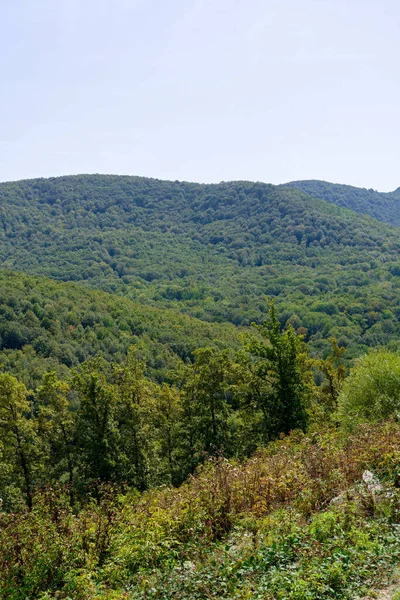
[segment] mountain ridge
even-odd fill
[[[300,180],[286,183],[281,186],[285,187],[298,189],[314,197],[322,199],[342,207],[347,208],[361,214],[365,214],[384,222],[400,227],[400,187],[390,192],[382,192],[372,189],[360,188],[349,185],[332,183],[320,180]]]
[[[398,311],[399,302],[400,244],[397,228],[286,186],[248,182],[201,184],[124,176],[82,175],[0,184],[0,268],[40,275],[64,281],[73,281],[148,305],[175,309],[205,321],[224,322],[247,326],[253,321],[260,322],[266,317],[265,297],[276,298],[282,325],[289,321],[306,334],[306,340],[326,347],[326,336],[336,335],[343,344],[364,350],[368,346],[395,340],[399,334]]]

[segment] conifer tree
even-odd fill
[[[261,325],[256,326],[260,335],[247,341],[246,348],[250,354],[249,365],[254,376],[263,382],[263,387],[256,384],[256,388],[261,389],[262,393],[256,394],[256,399],[263,414],[263,418],[269,420],[271,424],[266,424],[265,429],[276,435],[289,433],[293,429],[305,429],[307,424],[307,412],[306,408],[308,392],[305,359],[306,358],[301,339],[290,324],[283,332],[276,314],[275,304],[271,301],[269,309],[269,318]]]

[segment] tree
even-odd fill
[[[120,470],[125,480],[140,490],[146,489],[150,482],[151,474],[157,470],[155,463],[154,447],[156,434],[156,410],[154,396],[154,385],[144,377],[145,363],[139,359],[136,347],[132,346],[129,351],[125,363],[120,366],[115,366],[114,376],[116,381],[118,405],[116,416],[119,435],[120,461]]]
[[[85,477],[106,481],[116,480],[119,462],[118,452],[119,448],[119,434],[116,417],[117,397],[115,387],[112,383],[112,367],[101,358],[89,361],[81,366],[80,370],[75,373],[72,380],[72,387],[79,395],[80,404],[77,416],[78,420],[77,427],[77,441],[83,470]]]
[[[263,414],[265,432],[272,437],[282,433],[286,434],[295,428],[305,429],[307,424],[307,398],[308,394],[306,356],[301,339],[290,324],[283,332],[276,314],[275,305],[272,301],[269,306],[269,318],[261,325],[255,325],[260,335],[246,340],[245,347],[249,353],[248,366],[256,379],[252,386],[255,401]]]
[[[8,374],[0,374],[0,438],[4,463],[8,464],[9,469],[23,491],[27,507],[32,508],[32,493],[36,483],[35,476],[40,470],[42,466],[36,422],[32,417],[32,404],[28,401],[26,387],[14,377]]]
[[[68,400],[67,396],[70,389],[67,383],[59,380],[54,371],[44,375],[41,384],[37,389],[35,395],[38,407],[38,420],[39,434],[47,447],[46,458],[46,469],[49,477],[51,472],[56,481],[65,473],[68,472],[68,479],[71,489],[71,499],[73,499],[74,470],[76,459],[76,411],[74,412]]]
[[[159,460],[161,464],[161,474],[163,481],[176,485],[182,482],[180,447],[181,423],[183,410],[180,395],[178,391],[165,383],[158,389],[155,400],[156,406],[156,415],[155,422],[157,429],[157,438],[156,443]]]
[[[326,359],[320,359],[315,361],[316,367],[321,371],[325,378],[321,386],[321,393],[323,402],[331,411],[337,408],[337,402],[346,374],[346,367],[343,362],[343,356],[347,350],[344,346],[340,347],[335,337],[332,337],[327,340],[330,342],[332,351],[327,357]]]
[[[191,470],[207,455],[228,454],[231,441],[230,420],[232,409],[230,404],[231,394],[231,384],[230,379],[233,367],[228,351],[219,352],[212,348],[205,348],[195,351],[195,360],[194,364],[187,366],[182,374],[184,382],[182,387],[183,427],[187,456],[190,456]]]

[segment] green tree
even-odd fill
[[[277,414],[275,410],[275,405],[274,396],[271,392],[271,387],[270,383],[253,372],[253,362],[249,363],[249,358],[247,354],[238,353],[238,360],[242,368],[241,373],[241,377],[238,383],[237,395],[240,400],[240,406],[237,412],[238,422],[238,436],[237,447],[239,455],[244,458],[250,456],[261,445],[265,445],[276,436],[277,428]]]
[[[38,475],[42,469],[41,452],[37,431],[37,423],[33,417],[31,404],[28,400],[26,387],[14,377],[8,374],[0,374],[0,438],[2,453],[2,462],[6,464],[11,477],[16,479],[17,484],[23,492],[27,506],[32,508],[32,493],[38,481]]]
[[[306,354],[300,337],[295,332],[291,324],[282,332],[280,323],[277,317],[274,302],[271,302],[269,308],[269,318],[261,325],[256,326],[260,335],[249,339],[245,343],[245,347],[250,355],[248,365],[256,380],[251,386],[254,401],[262,412],[264,423],[263,429],[266,434],[275,436],[281,433],[287,434],[295,428],[305,429],[307,425],[307,400],[308,396]]]
[[[75,372],[72,381],[72,387],[79,395],[79,410],[77,416],[77,440],[79,451],[79,456],[85,479],[97,479],[101,481],[116,480],[119,462],[118,452],[119,448],[119,434],[116,417],[117,403],[117,395],[115,387],[112,383],[112,367],[101,359],[95,359],[83,364],[79,371]]]
[[[328,339],[331,345],[331,353],[324,359],[319,359],[315,361],[317,368],[321,371],[324,376],[324,381],[320,387],[322,403],[331,411],[337,408],[337,402],[341,388],[345,379],[347,370],[342,358],[347,350],[344,346],[340,347],[335,337],[332,337]]]
[[[182,458],[180,454],[180,443],[182,431],[182,426],[183,409],[179,391],[164,383],[158,390],[155,400],[157,412],[156,416],[157,438],[156,442],[159,459],[161,463],[161,473],[165,482],[176,485],[182,482],[182,475],[181,468]]]
[[[156,424],[157,412],[154,398],[155,386],[144,377],[145,363],[139,359],[136,347],[131,347],[124,364],[120,366],[116,366],[114,375],[116,379],[118,404],[116,416],[119,435],[120,461],[120,470],[125,480],[140,490],[144,490],[149,486],[152,477],[158,470],[159,466],[156,462],[155,446],[157,434]]]
[[[207,455],[229,454],[231,443],[230,416],[232,411],[231,403],[232,395],[231,391],[232,385],[231,379],[233,366],[228,351],[218,351],[211,348],[205,348],[195,351],[195,360],[194,364],[187,366],[183,375],[184,382],[182,390],[183,420],[187,452],[190,456],[191,470]]]
[[[46,457],[46,470],[50,479],[50,473],[56,481],[60,479],[64,473],[68,473],[68,479],[71,489],[71,495],[73,495],[74,472],[76,459],[76,411],[73,411],[68,399],[69,385],[65,382],[58,379],[54,371],[44,375],[41,385],[37,389],[35,395],[39,413],[38,419],[39,433],[47,448]]]

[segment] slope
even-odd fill
[[[12,372],[29,386],[37,385],[44,372],[54,369],[60,375],[92,356],[100,355],[106,359],[120,362],[125,356],[130,345],[137,344],[142,355],[146,360],[149,375],[159,380],[165,379],[166,371],[176,366],[178,361],[190,359],[194,350],[199,347],[214,346],[218,348],[233,347],[237,345],[237,329],[229,324],[209,324],[172,310],[143,306],[128,299],[89,289],[73,283],[56,282],[44,277],[36,277],[0,270],[0,363],[2,370]]]
[[[57,279],[81,281],[89,286],[128,297],[144,304],[173,308],[204,320],[225,321],[243,325],[262,320],[267,309],[264,296],[276,297],[282,322],[289,320],[321,352],[327,347],[326,336],[334,334],[356,354],[369,346],[399,339],[400,270],[398,230],[392,227],[289,188],[249,182],[231,182],[214,185],[164,181],[135,177],[82,175],[0,184],[0,263],[2,267],[46,275]]]
[[[284,185],[288,187],[298,189],[314,197],[328,201],[342,207],[350,209],[361,214],[369,215],[381,221],[389,223],[396,226],[400,226],[400,188],[390,193],[383,193],[370,189],[359,188],[347,185],[329,183],[329,182],[314,180],[307,180],[303,181],[295,181]]]
[[[399,493],[397,479],[400,432],[398,423],[383,423],[376,427],[368,427],[345,439],[342,432],[307,435],[294,434],[270,446],[242,465],[221,459],[207,462],[199,473],[178,489],[164,487],[142,494],[116,491],[111,487],[89,499],[79,512],[72,510],[63,490],[44,490],[35,495],[33,510],[14,514],[1,513],[0,596],[12,600],[43,598],[73,598],[77,600],[139,600],[146,598],[157,600],[247,600],[284,600],[377,598],[369,592],[386,584],[400,558],[400,539],[398,519]],[[361,482],[364,469],[371,469],[384,483],[382,493],[376,494]]]

